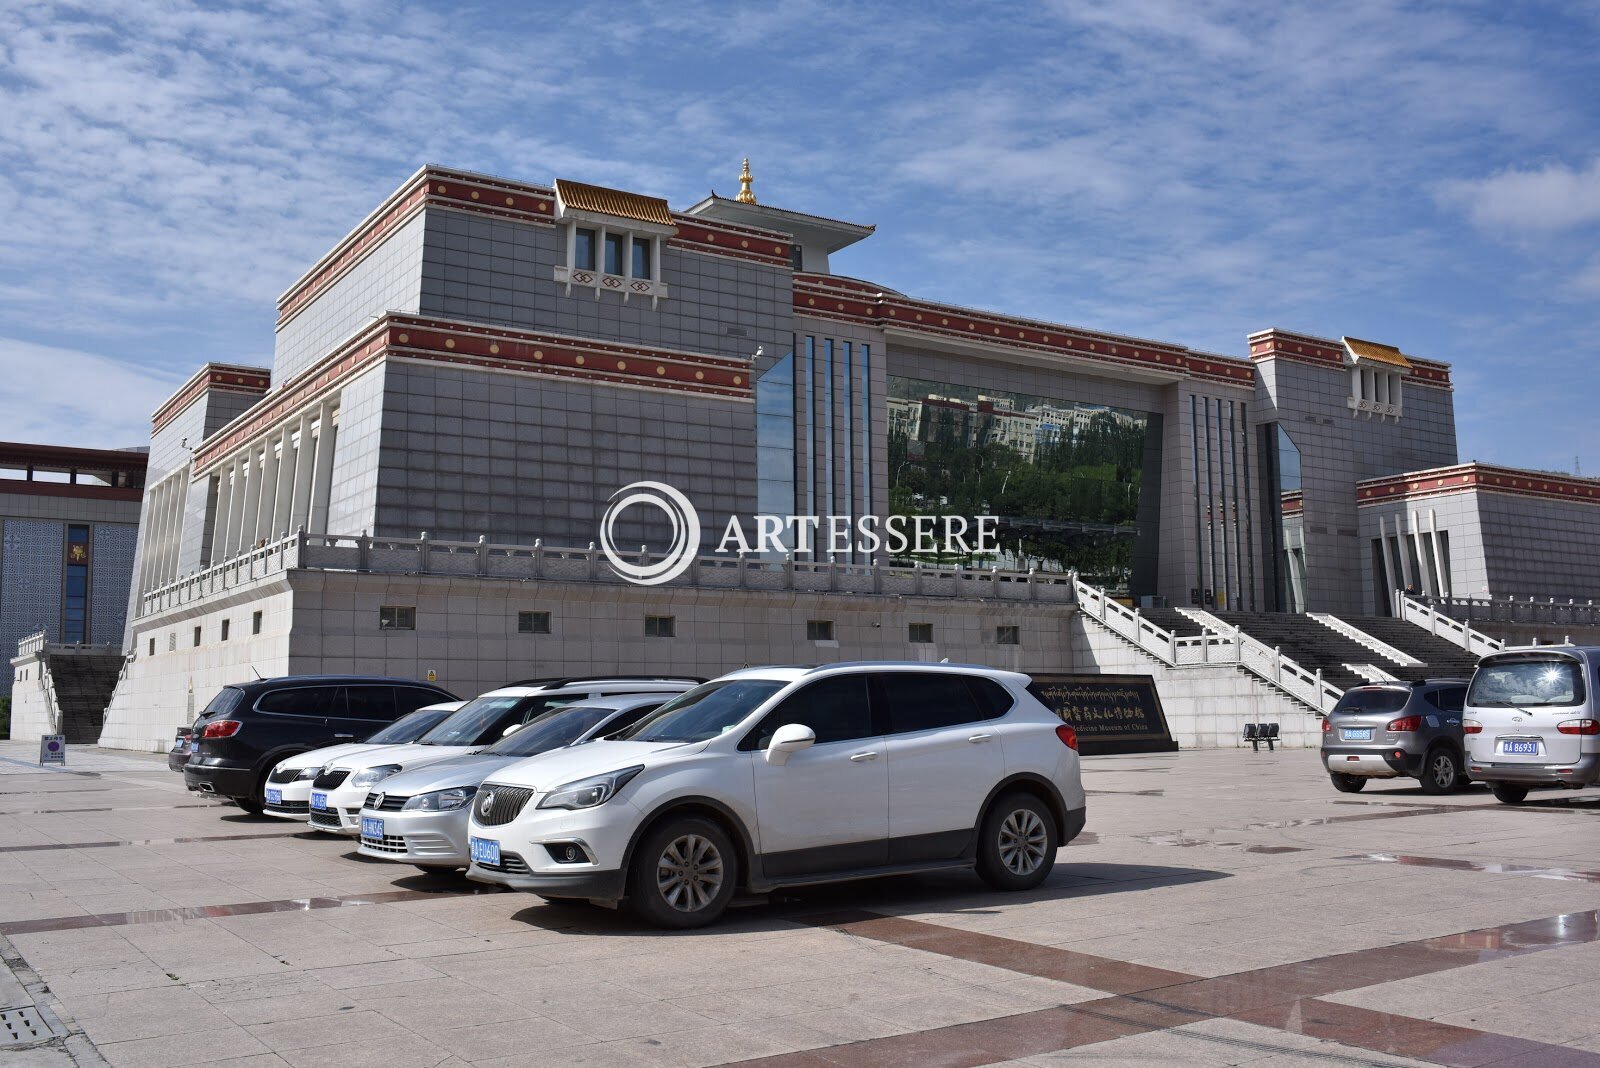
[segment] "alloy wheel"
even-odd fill
[[[723,858],[715,843],[700,834],[688,833],[673,839],[661,853],[657,866],[657,886],[663,901],[680,912],[693,913],[707,907],[717,896],[722,886],[724,875]]]
[[[1030,809],[1016,809],[1007,815],[999,830],[999,855],[1004,866],[1015,875],[1025,876],[1035,871],[1044,860],[1048,836],[1042,818]]]
[[[1453,760],[1448,753],[1440,753],[1434,757],[1431,766],[1431,774],[1436,785],[1442,790],[1448,790],[1454,786],[1457,775],[1457,770]]]

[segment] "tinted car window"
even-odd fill
[[[217,693],[198,715],[202,717],[218,714],[225,715],[233,711],[239,704],[243,696],[243,691],[233,687],[226,687]]]
[[[546,712],[517,731],[490,746],[483,752],[499,756],[530,756],[571,744],[613,714],[613,708],[571,705]]]
[[[1355,688],[1346,692],[1334,708],[1333,712],[1359,712],[1385,714],[1402,710],[1409,701],[1411,691],[1407,690],[1381,688]]]
[[[1010,692],[992,679],[979,676],[967,676],[967,683],[985,718],[991,719],[1000,717],[1010,710],[1015,702]]]
[[[816,745],[868,737],[875,735],[867,681],[865,675],[847,675],[823,679],[806,686],[786,699],[740,742],[740,750],[764,750],[779,727],[792,723],[809,727],[816,736]]]
[[[349,686],[345,690],[346,714],[350,718],[388,722],[396,717],[393,689],[387,686]]]
[[[418,688],[401,686],[393,689],[397,714],[402,716],[428,705],[442,702],[450,699],[437,692]]]
[[[344,714],[341,687],[301,687],[271,691],[258,698],[255,706],[258,711],[271,714],[306,717],[323,717],[340,716]]]
[[[1426,701],[1434,707],[1446,712],[1461,712],[1464,706],[1465,689],[1460,687],[1435,690],[1424,695]]]
[[[736,679],[701,685],[667,702],[653,715],[642,720],[630,730],[617,737],[628,740],[662,742],[689,742],[709,740],[737,726],[765,701],[787,684],[781,681],[758,679]]]
[[[986,719],[962,674],[894,672],[879,674],[877,678],[887,704],[890,734],[900,734],[929,730]]]
[[[379,730],[367,738],[366,742],[374,744],[402,744],[414,741],[438,724],[449,712],[442,709],[414,712]]]
[[[499,696],[478,698],[468,703],[419,740],[423,744],[455,746],[477,746],[490,744],[502,738],[507,727],[528,722],[550,710],[583,701],[586,695],[571,694],[562,696],[538,697]]]

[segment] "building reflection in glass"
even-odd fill
[[[888,515],[998,515],[1000,553],[982,558],[942,559],[937,564],[1078,570],[1085,580],[1123,594],[1144,584],[1133,577],[1148,533],[1139,524],[1141,488],[1158,493],[1159,449],[1159,416],[1110,407],[908,378],[888,377]],[[911,563],[909,555],[891,562]]]

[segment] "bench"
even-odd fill
[[[1269,723],[1245,723],[1243,729],[1243,740],[1250,742],[1253,750],[1258,752],[1260,744],[1264,743],[1268,745],[1269,752],[1274,751],[1275,742],[1279,740],[1280,726],[1276,721]]]

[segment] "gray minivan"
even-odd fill
[[[1463,723],[1471,778],[1489,784],[1498,800],[1510,804],[1522,803],[1532,786],[1586,787],[1600,781],[1600,715],[1596,706],[1600,647],[1565,646],[1514,647],[1482,658],[1467,694]]]

